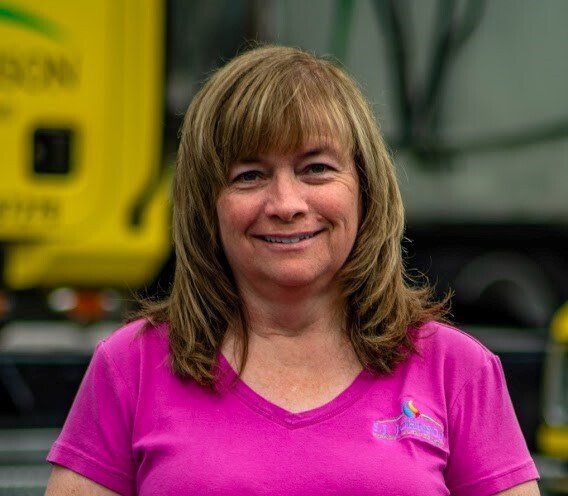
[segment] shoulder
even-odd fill
[[[129,356],[134,353],[142,351],[146,348],[157,351],[167,345],[167,337],[168,329],[167,324],[152,325],[146,319],[140,319],[126,323],[112,332],[100,342],[106,353],[112,356]]]
[[[168,335],[168,324],[153,325],[142,318],[125,324],[111,333],[99,343],[93,357],[93,361],[101,360],[105,362],[128,382],[137,382],[140,378],[141,369],[150,369],[166,363],[169,356]]]
[[[440,418],[447,416],[458,398],[469,401],[479,396],[472,388],[485,388],[489,383],[500,387],[494,388],[494,394],[501,394],[504,379],[499,358],[478,340],[464,331],[452,325],[435,321],[431,321],[409,330],[416,352],[411,354],[401,365],[398,377],[409,386],[414,396],[427,404],[436,405],[441,409],[439,413]]]
[[[492,367],[500,366],[499,358],[478,340],[464,331],[451,325],[434,321],[430,321],[414,329],[413,336],[416,352],[410,359],[413,364],[421,369],[431,378],[445,385],[448,390],[456,391],[474,378],[487,374]]]
[[[414,343],[419,354],[451,364],[456,361],[466,363],[468,368],[477,368],[482,367],[495,356],[489,349],[476,338],[464,331],[458,328],[448,324],[435,321],[430,321],[414,329]]]

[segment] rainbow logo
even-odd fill
[[[416,407],[412,399],[402,400],[402,412],[397,417],[382,419],[378,419],[373,422],[372,431],[373,436],[379,439],[396,440],[407,437],[420,438],[438,446],[444,446],[444,426],[426,413],[422,413]]]
[[[420,411],[417,409],[413,403],[413,400],[409,400],[404,402],[402,406],[402,410],[405,415],[410,418],[418,417],[420,415]]]

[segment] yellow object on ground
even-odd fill
[[[568,461],[568,303],[564,303],[556,313],[551,324],[551,340],[547,350],[543,394],[544,405],[543,412],[544,422],[540,427],[537,433],[537,441],[540,451],[545,455],[562,459]]]

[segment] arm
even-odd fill
[[[76,487],[81,487],[75,473],[87,479],[119,494],[130,495],[135,493],[135,468],[132,453],[132,424],[134,399],[126,381],[120,374],[114,361],[105,348],[105,343],[101,342],[96,349],[78,391],[63,428],[47,456],[47,460],[57,467],[53,472],[54,483],[58,483],[52,495],[60,494],[61,488],[67,488],[70,492]],[[128,364],[127,350],[119,349],[124,355],[124,362]],[[89,494],[93,486],[89,485],[87,490],[76,494]],[[62,471],[62,466],[74,473]],[[64,491],[65,495],[74,493]],[[97,492],[93,494],[111,494]]]
[[[118,496],[120,495],[66,468],[55,465],[53,469],[47,485],[45,496]]]
[[[540,496],[540,492],[536,481],[533,480],[513,487],[505,491],[497,493],[495,496]]]

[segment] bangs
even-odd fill
[[[268,69],[260,63],[243,76],[234,86],[222,109],[215,138],[217,150],[223,163],[227,166],[236,161],[257,156],[269,152],[287,153],[297,150],[309,144],[320,146],[333,145],[341,151],[352,156],[354,149],[354,139],[345,102],[336,77],[320,66],[310,67],[303,66],[290,68],[290,63],[282,67],[272,67]]]

